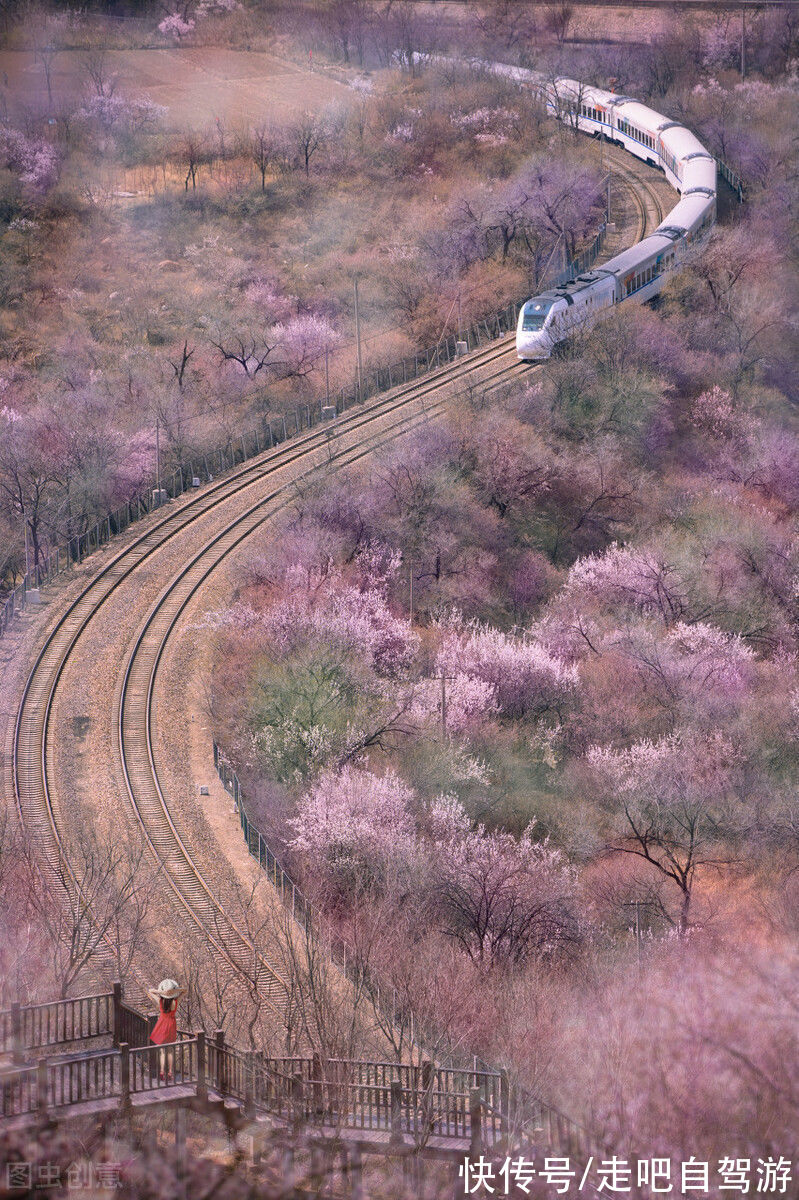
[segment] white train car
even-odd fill
[[[681,197],[653,234],[592,271],[533,297],[522,306],[517,323],[516,345],[519,359],[532,360],[549,357],[554,346],[578,326],[587,327],[606,310],[626,301],[646,302],[658,294],[669,274],[696,241],[708,235],[716,219],[716,161],[691,131],[634,99],[566,78],[552,80],[528,69],[476,59],[460,60],[438,55],[418,55],[419,62],[456,64],[460,61],[478,69],[498,74],[535,92],[553,116],[587,135],[604,137],[662,172]]]
[[[551,114],[582,132],[607,138],[648,164],[661,169],[681,198],[654,233],[589,273],[531,299],[522,306],[517,325],[516,343],[518,358],[529,361],[549,357],[555,345],[578,326],[589,326],[608,308],[627,301],[645,302],[658,294],[668,276],[695,241],[708,235],[716,216],[716,161],[690,131],[637,101],[567,79],[539,82],[538,89]]]

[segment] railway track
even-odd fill
[[[622,180],[626,190],[633,200],[638,215],[639,231],[635,241],[640,241],[653,232],[661,223],[664,217],[664,207],[651,181],[644,176],[643,171],[652,172],[652,168],[642,167],[640,171],[614,159],[612,165],[612,173]]]
[[[116,718],[117,738],[128,797],[154,859],[178,909],[207,936],[230,972],[252,976],[255,947],[230,919],[191,856],[168,807],[155,768],[152,746],[152,699],[155,675],[165,642],[189,600],[225,556],[284,504],[295,479],[279,482],[287,467],[300,467],[305,474],[322,466],[344,467],[422,420],[428,420],[450,402],[469,377],[486,387],[520,370],[510,339],[505,340],[338,421],[335,428],[316,429],[287,448],[266,453],[159,520],[107,563],[64,613],[39,654],[25,688],[15,723],[12,766],[14,791],[24,828],[42,846],[45,878],[52,886],[66,885],[74,898],[80,895],[81,883],[70,866],[67,842],[59,815],[69,809],[65,798],[58,804],[58,773],[54,755],[53,716],[61,680],[69,663],[77,658],[90,640],[92,624],[111,598],[188,526],[206,523],[222,510],[231,517],[171,582],[136,637],[125,670]],[[279,1015],[286,987],[275,965],[261,961],[256,968],[266,999]]]
[[[188,554],[179,570],[166,573],[167,582],[139,626],[129,632],[117,702],[108,717],[128,810],[143,836],[175,911],[191,928],[203,931],[229,975],[256,979],[259,990],[278,1018],[285,1012],[286,988],[279,962],[266,958],[227,911],[189,846],[178,815],[173,812],[160,777],[154,741],[154,700],[159,664],[187,606],[230,553],[289,501],[299,476],[305,478],[322,469],[342,469],[432,417],[474,386],[490,389],[534,368],[518,362],[511,336],[337,419],[334,427],[315,428],[289,444],[260,455],[149,522],[149,527],[108,560],[66,609],[47,638],[28,677],[16,717],[13,736],[12,784],[20,818],[27,832],[41,846],[44,882],[67,889],[73,901],[81,896],[81,882],[70,863],[68,839],[69,800],[59,779],[54,718],[66,670],[78,669],[82,654],[91,655],[92,628],[113,601],[131,591],[131,611],[137,611],[137,578],[167,558],[188,532],[202,536],[201,548]],[[637,173],[624,166],[618,171],[635,195],[641,236],[662,219],[662,207],[656,193]],[[106,963],[114,962],[113,945],[104,946]]]

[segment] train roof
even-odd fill
[[[668,118],[635,100],[622,99],[616,107],[617,114],[638,128],[655,136],[661,127],[670,123]]]
[[[534,302],[536,306],[546,305],[547,309],[558,300],[563,300],[568,304],[573,303],[573,297],[604,279],[610,277],[608,271],[604,267],[591,271],[585,272],[568,282],[551,287],[526,303],[529,304]]]
[[[692,155],[698,155],[712,157],[695,135],[691,131],[680,125],[670,125],[661,132],[661,139],[667,150],[679,159],[685,159]]]
[[[683,194],[691,190],[703,187],[715,192],[717,188],[717,170],[714,158],[690,157],[683,162],[682,177],[682,190]]]
[[[655,236],[664,234],[666,229],[677,229],[681,233],[685,230],[694,228],[701,223],[712,204],[715,193],[703,190],[691,194],[685,195],[669,213],[655,232]]]
[[[622,275],[635,270],[644,262],[668,249],[673,245],[674,237],[664,233],[656,232],[635,245],[616,256],[604,264],[602,269],[616,276]],[[663,226],[671,223],[668,217]]]

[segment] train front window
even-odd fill
[[[551,307],[551,301],[539,300],[533,300],[526,304],[524,310],[522,324],[522,331],[527,332],[540,331],[544,326],[546,319]]]

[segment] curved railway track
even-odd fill
[[[635,240],[640,241],[653,232],[661,223],[664,217],[664,207],[653,185],[637,170],[624,163],[619,163],[614,158],[611,171],[623,181],[627,192],[632,198],[638,214],[639,233]],[[651,172],[652,168],[642,168]]]
[[[187,603],[223,558],[283,504],[295,480],[278,481],[287,468],[301,463],[307,473],[329,464],[342,468],[439,411],[453,396],[442,397],[442,389],[455,388],[470,376],[485,387],[523,370],[515,359],[512,343],[507,339],[339,420],[334,428],[316,429],[286,448],[264,454],[158,521],[103,567],[62,616],[38,656],[25,687],[14,730],[12,773],[18,810],[26,830],[43,848],[45,878],[52,884],[66,883],[74,898],[80,893],[80,882],[69,863],[69,849],[60,824],[52,725],[58,686],[68,663],[90,638],[91,624],[112,596],[182,531],[227,509],[231,518],[172,580],[137,635],[125,669],[116,722],[123,777],[134,814],[176,905],[207,936],[230,971],[252,977],[254,946],[227,915],[188,850],[171,815],[155,767],[152,745],[152,700],[155,675],[167,639]],[[285,986],[276,968],[262,959],[256,969],[267,1000],[279,1013]],[[342,446],[332,454],[332,438]],[[418,414],[407,410],[423,404]]]
[[[287,989],[277,962],[268,961],[225,909],[187,844],[160,780],[153,735],[155,690],[159,664],[187,606],[227,556],[288,502],[299,475],[305,478],[322,468],[342,469],[433,416],[472,387],[490,388],[534,368],[517,362],[512,335],[337,420],[334,427],[316,428],[287,445],[265,452],[166,512],[103,565],[62,614],[33,663],[16,716],[11,767],[14,792],[21,822],[41,847],[45,881],[67,888],[73,899],[80,895],[80,880],[71,865],[65,827],[69,808],[67,796],[60,797],[53,716],[66,669],[91,653],[92,625],[126,587],[136,592],[137,577],[162,559],[168,563],[169,550],[189,531],[202,535],[202,547],[189,553],[178,571],[167,571],[166,582],[142,623],[129,636],[117,702],[108,718],[130,814],[139,827],[176,910],[209,940],[227,972],[253,979],[253,961],[259,989],[276,1014],[283,1015]],[[657,194],[635,172],[625,167],[620,171],[636,198],[642,237],[649,221],[663,219]],[[113,961],[113,946],[105,946],[107,962]]]

